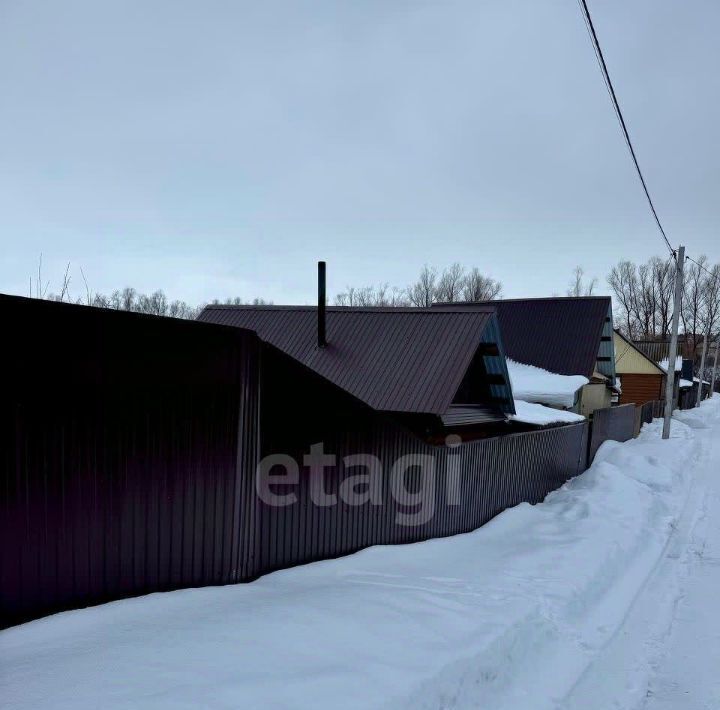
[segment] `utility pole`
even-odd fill
[[[668,357],[668,364],[666,388],[666,397],[664,421],[662,439],[669,439],[674,400],[675,371],[680,313],[682,301],[685,254],[685,246],[679,246],[676,256],[676,265],[675,286],[671,341]]]
[[[695,407],[699,407],[701,403],[702,399],[704,380],[704,375],[708,341],[710,334],[708,331],[704,336],[704,340],[699,375],[698,380],[699,378],[698,390]]]
[[[711,380],[710,399],[714,396],[715,385],[718,365],[718,350],[720,350],[720,337],[717,338],[715,345],[715,357],[714,361],[713,374]]]

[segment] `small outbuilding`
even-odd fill
[[[664,399],[665,393],[666,371],[619,331],[615,330],[614,334],[615,348],[615,367],[620,386],[619,404],[626,404],[633,403],[639,406],[648,402]]]

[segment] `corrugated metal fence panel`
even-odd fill
[[[327,467],[321,479],[322,487],[327,495],[337,499],[336,504],[324,506],[313,503],[313,474],[301,465],[299,483],[291,489],[297,500],[291,505],[276,508],[256,500],[259,538],[254,570],[255,575],[301,563],[343,555],[371,545],[407,543],[474,530],[505,509],[521,502],[535,503],[585,469],[588,429],[587,423],[489,439],[463,444],[456,449],[430,446],[384,417],[369,418],[353,432],[329,438],[323,442],[325,452],[337,456],[334,465]],[[347,491],[354,482],[361,492],[368,487],[352,477],[367,472],[366,468],[349,465],[344,456],[361,453],[379,462],[382,472],[377,479],[379,504],[367,500],[357,505],[347,504]],[[393,465],[407,456],[430,457],[433,474],[421,476],[419,468],[411,468],[404,478],[405,486],[394,486],[400,479],[391,475]],[[421,504],[410,505],[419,491],[424,491]],[[299,450],[294,456],[301,461]]]
[[[678,407],[682,410],[688,410],[696,407],[698,393],[699,383],[695,382],[692,388],[681,390],[679,398]],[[704,384],[703,387],[702,398],[703,400],[708,398],[710,394],[710,384]]]
[[[636,414],[636,429],[635,436],[639,435],[643,425],[651,423],[655,419],[664,417],[665,404],[664,401],[658,400],[654,400],[637,407]]]
[[[615,407],[596,410],[593,414],[591,429],[590,445],[588,459],[588,465],[592,463],[598,450],[602,443],[608,440],[623,442],[630,440],[634,437],[636,429],[635,419],[637,410],[633,404]]]
[[[247,576],[247,554],[240,530],[248,493],[242,487],[252,476],[257,456],[257,339],[250,333],[192,323],[37,302],[21,303],[1,299],[0,306],[7,346],[4,353],[0,474],[0,626],[56,611],[153,591],[236,581]]]

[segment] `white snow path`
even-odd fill
[[[719,707],[716,677],[720,674],[718,604],[720,597],[720,397],[698,411],[678,413],[671,442],[659,440],[660,422],[645,427],[638,440],[603,445],[592,468],[534,506],[524,504],[505,512],[474,533],[404,546],[375,547],[350,556],[271,574],[251,584],[158,594],[57,615],[0,632],[0,706],[10,708],[279,708],[432,708],[485,708],[493,710],[654,710]]]
[[[704,417],[695,411],[676,413],[677,418],[694,426],[702,455],[694,469],[686,502],[659,562],[638,593],[617,633],[588,666],[573,689],[557,707],[563,710],[703,710],[720,708],[720,407],[711,417]],[[716,398],[712,405],[704,405],[705,415],[720,403]]]
[[[701,516],[690,538],[685,562],[687,568],[664,653],[649,684],[647,699],[644,707],[648,710],[667,710],[679,708],[686,710],[720,709],[720,465],[720,431],[713,429],[708,442],[715,450],[704,472],[705,493]]]

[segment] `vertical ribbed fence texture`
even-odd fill
[[[193,323],[35,302],[11,304],[1,300],[4,327],[14,333],[3,356],[9,377],[0,402],[0,517],[0,626],[51,612],[148,592],[236,581],[246,576],[247,541],[243,533],[246,500],[257,454],[257,340],[241,332]]]
[[[588,431],[587,423],[493,438],[462,444],[456,448],[432,446],[382,418],[374,418],[354,432],[325,439],[323,451],[336,457],[336,462],[321,474],[301,465],[298,484],[286,490],[295,493],[295,502],[281,508],[256,500],[257,536],[253,569],[256,575],[295,564],[343,555],[371,545],[406,543],[471,531],[479,527],[505,509],[523,502],[535,503],[585,469]],[[351,487],[361,495],[369,489],[368,456],[376,462],[377,498],[357,504],[346,503]],[[313,498],[313,475],[322,475],[321,481],[315,480],[315,491],[321,487],[330,505],[319,505]],[[364,455],[361,464],[345,457],[359,452]],[[395,464],[406,470],[401,474],[393,469]],[[294,457],[302,462],[300,451]]]
[[[655,419],[664,417],[665,402],[661,400],[654,400],[637,407],[635,414],[635,436],[638,436],[644,424],[649,424]]]
[[[642,423],[651,423],[655,419],[664,417],[665,407],[665,402],[661,400],[657,400],[655,401],[647,402],[640,408],[642,415],[641,417]]]
[[[593,412],[588,460],[588,465],[592,464],[596,454],[602,443],[608,440],[623,442],[630,440],[636,435],[636,407],[631,404],[597,410]]]
[[[678,404],[678,408],[682,410],[687,410],[695,408],[697,404],[698,389],[700,385],[699,382],[695,382],[692,387],[681,391],[680,392]],[[702,396],[702,400],[707,399],[710,395],[710,384],[703,384]]]

